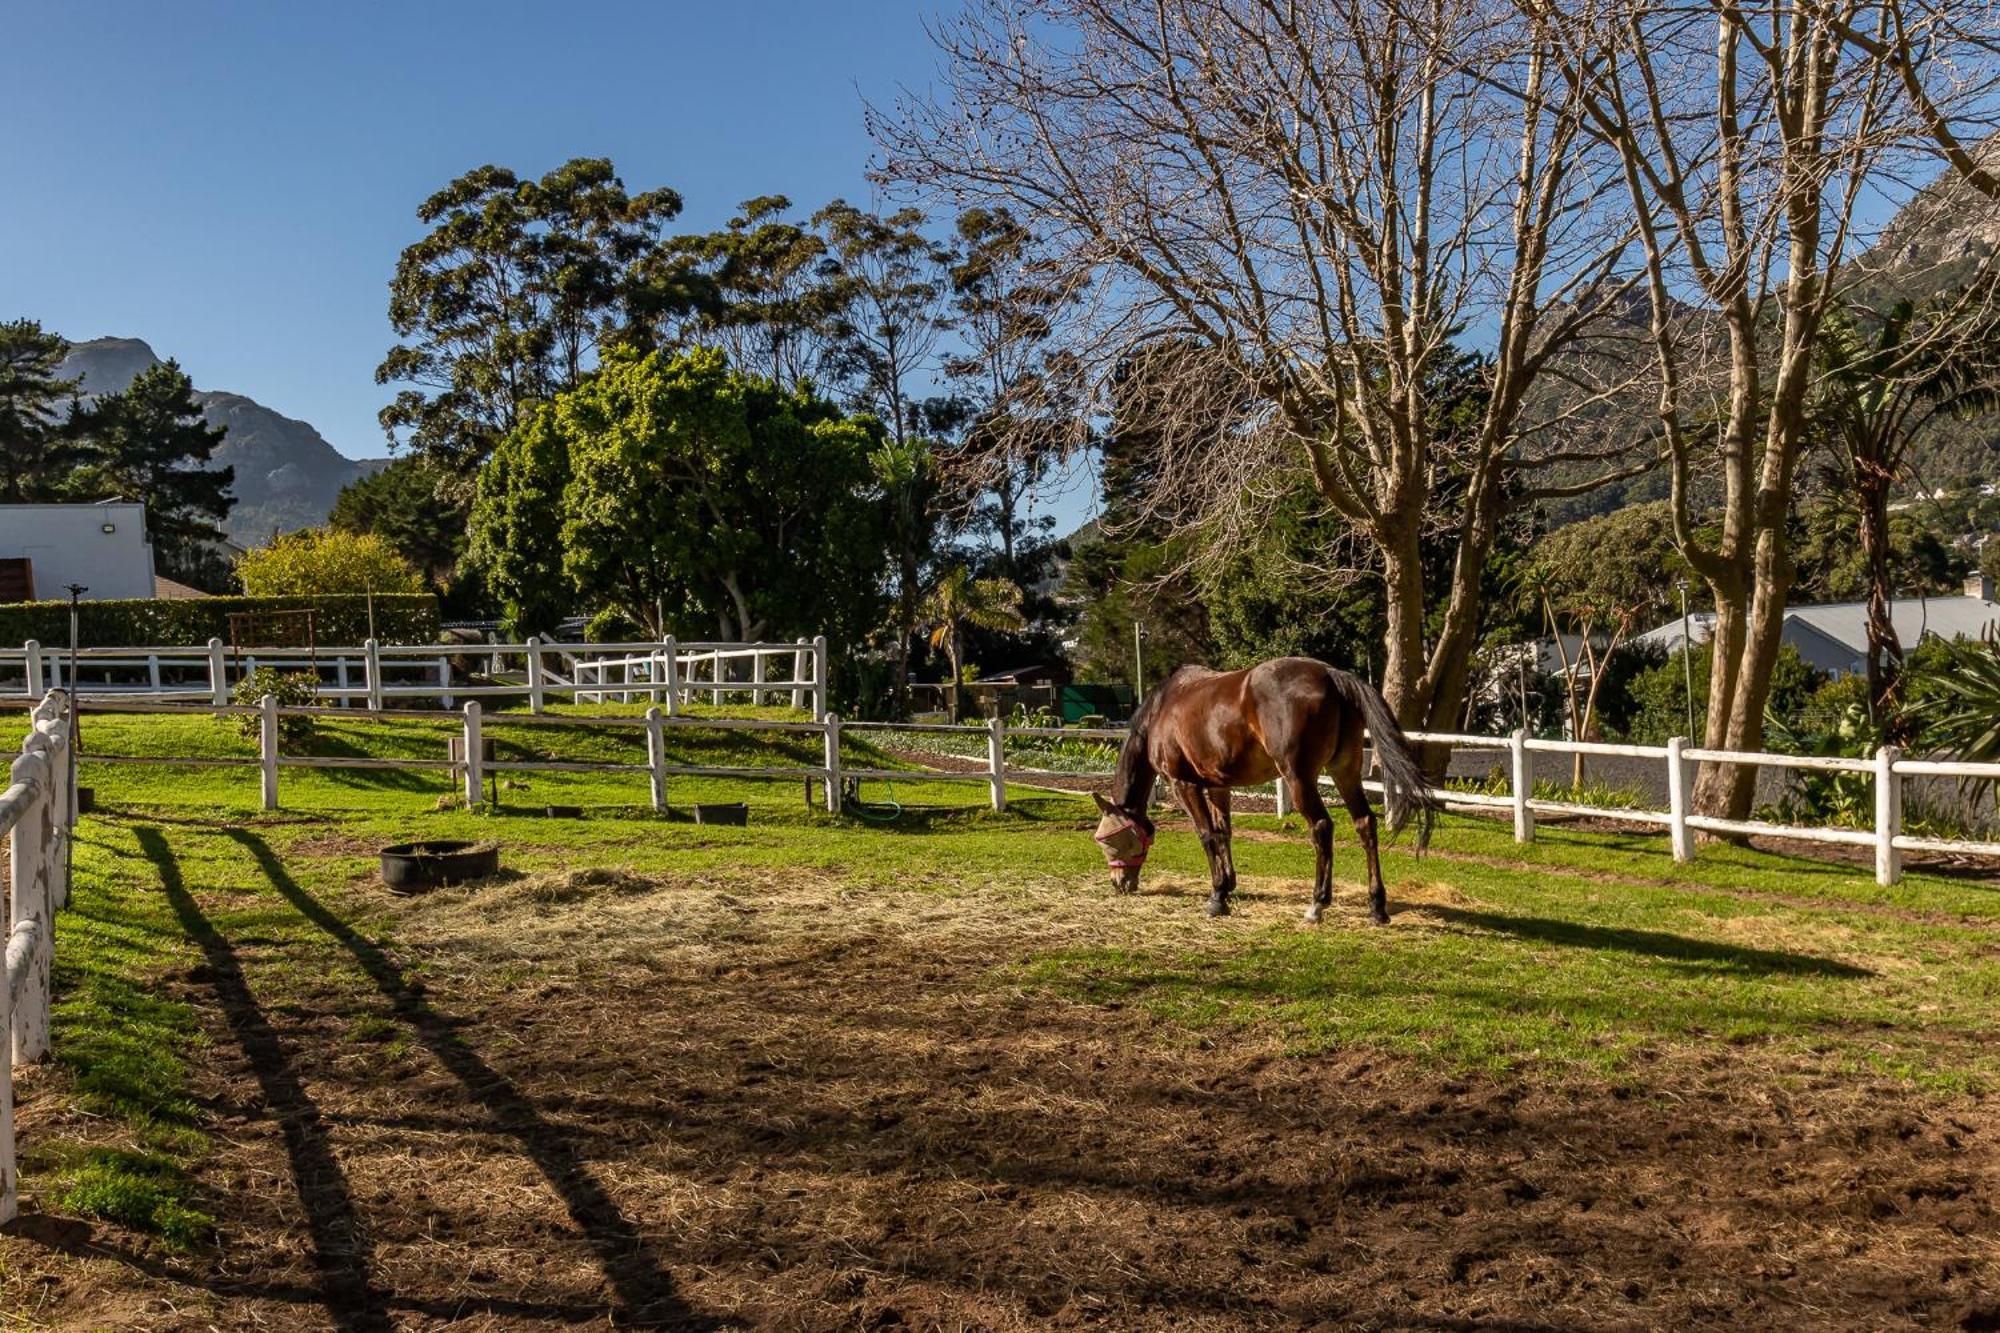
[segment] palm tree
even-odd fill
[[[1909,705],[1907,721],[1913,733],[1920,736],[1925,750],[1934,755],[1972,763],[2000,762],[2000,643],[1990,634],[1980,640],[1944,640],[1937,645],[1941,660],[1922,674],[1918,697]],[[1960,791],[1970,795],[2000,786],[1993,778],[1961,778]]]
[[[1834,482],[1853,496],[1858,512],[1859,539],[1868,570],[1867,675],[1871,715],[1880,726],[1891,717],[1903,650],[1891,620],[1890,490],[1906,471],[1911,446],[1931,419],[1943,414],[1972,415],[2000,407],[2000,274],[1987,273],[1956,294],[1942,295],[1919,306],[1905,299],[1877,318],[1871,337],[1858,311],[1843,311],[1826,321],[1819,347],[1822,375],[1815,417],[1835,442]]]
[[[1023,595],[1021,589],[1008,579],[992,578],[974,579],[964,565],[954,565],[939,578],[925,598],[925,615],[932,628],[929,640],[932,648],[945,651],[951,668],[950,716],[954,722],[960,717],[959,688],[962,671],[961,625],[991,630],[1020,630],[1027,624],[1020,610]]]

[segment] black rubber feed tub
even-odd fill
[[[480,844],[466,841],[438,840],[395,845],[383,848],[380,853],[381,876],[386,888],[393,893],[410,894],[442,886],[454,885],[495,875],[499,868],[499,847],[495,844]]]
[[[713,803],[694,805],[696,823],[706,825],[747,825],[748,807],[746,803]]]

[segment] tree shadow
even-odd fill
[[[372,1281],[373,1244],[359,1213],[319,1109],[307,1093],[278,1036],[254,998],[234,948],[213,924],[187,889],[176,858],[162,833],[141,827],[135,836],[158,873],[162,890],[183,931],[202,951],[210,983],[233,1035],[248,1060],[264,1101],[278,1122],[305,1218],[324,1304],[340,1329],[384,1331],[393,1327],[385,1295]]]
[[[1599,926],[1547,918],[1479,911],[1431,903],[1401,905],[1458,925],[1563,946],[1617,951],[1678,962],[1718,965],[1729,970],[1769,975],[1795,975],[1859,979],[1877,975],[1869,969],[1814,955],[1733,945],[1653,930]]]
[[[596,1253],[620,1306],[617,1321],[627,1325],[697,1329],[719,1328],[715,1320],[696,1315],[680,1295],[655,1246],[639,1232],[589,1170],[575,1130],[542,1118],[531,1098],[510,1079],[486,1063],[460,1036],[457,1022],[433,1008],[392,959],[299,885],[264,838],[246,828],[226,831],[253,856],[273,887],[303,916],[347,949],[390,1003],[391,1012],[490,1115],[495,1129],[516,1140],[555,1192]]]
[[[343,785],[413,792],[434,793],[445,778],[446,769],[361,768],[329,768],[294,769],[290,772],[313,772]],[[313,737],[309,753],[314,757],[353,759],[380,759],[380,753],[343,737],[322,731]],[[435,758],[445,757],[440,752]]]

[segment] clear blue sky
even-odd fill
[[[684,196],[688,229],[719,226],[742,198],[783,192],[809,211],[835,196],[870,201],[862,102],[928,83],[936,64],[923,25],[927,0],[664,0],[613,4],[406,0],[401,3],[219,3],[208,0],[0,0],[0,71],[11,119],[0,145],[0,318],[27,315],[74,339],[111,334],[144,337],[160,355],[178,357],[199,387],[231,389],[313,424],[339,450],[358,457],[387,452],[374,415],[386,397],[372,371],[393,339],[383,312],[396,254],[420,232],[413,211],[424,196],[463,170],[489,161],[535,175],[573,156],[610,156],[630,189],[672,186]],[[1072,495],[1058,509],[1088,509]]]

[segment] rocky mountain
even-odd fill
[[[1891,218],[1866,250],[1840,272],[1843,298],[1862,311],[1885,311],[1902,299],[1920,302],[1958,289],[2000,261],[2000,207],[1949,172],[1918,193]],[[1905,494],[1971,486],[2000,477],[2000,413],[1969,418],[1937,417],[1911,447],[1908,474],[1898,486]],[[1598,489],[1546,505],[1543,519],[1555,527],[1633,504],[1667,498],[1670,482],[1662,466]],[[1596,447],[1604,438],[1642,438],[1650,428],[1654,406],[1651,388],[1644,388],[1580,416],[1582,440],[1564,439],[1565,447],[1581,443]],[[1636,333],[1626,341],[1608,340],[1599,357],[1646,355],[1644,337]],[[2000,168],[2000,134],[1976,150],[1986,166]],[[1818,460],[1808,460],[1800,485],[1824,485]],[[1579,482],[1596,470],[1593,465],[1560,472],[1551,480]],[[1598,365],[1588,378],[1609,382],[1622,377]],[[1646,317],[1635,301],[1631,321],[1637,330]],[[1698,471],[1695,480],[1698,492],[1706,483]]]
[[[199,390],[194,394],[211,426],[227,427],[228,433],[212,459],[215,467],[234,466],[236,503],[223,527],[231,540],[244,545],[260,544],[275,534],[323,523],[339,491],[349,483],[380,468],[387,460],[353,460],[337,452],[310,424],[283,415],[243,395],[221,390]],[[74,343],[59,373],[64,377],[81,377],[85,394],[117,392],[161,359],[144,340],[105,337]]]

